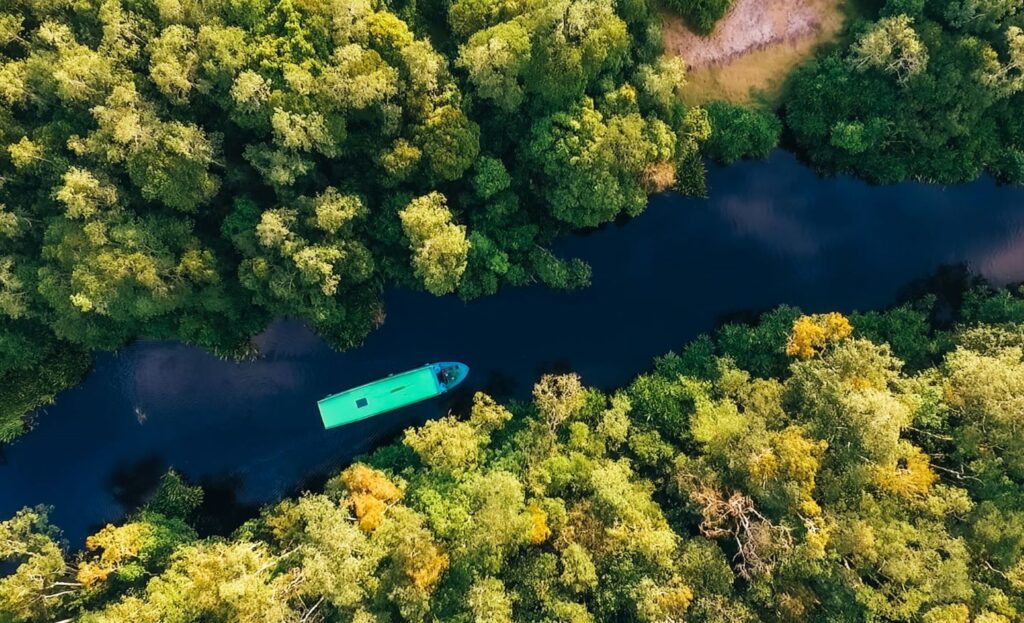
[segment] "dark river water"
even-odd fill
[[[1024,280],[1024,189],[999,187],[987,178],[968,185],[942,187],[911,183],[876,188],[846,178],[820,179],[789,155],[778,151],[769,161],[710,170],[710,200],[663,196],[653,198],[646,213],[630,222],[560,241],[557,253],[582,257],[594,267],[591,288],[567,294],[536,287],[510,290],[472,303],[401,290],[387,294],[387,322],[357,350],[337,354],[296,321],[278,321],[257,339],[264,356],[249,364],[221,361],[197,349],[170,342],[139,342],[117,354],[100,355],[89,378],[39,415],[36,430],[2,450],[0,461],[0,518],[26,505],[53,505],[52,518],[76,548],[92,529],[131,510],[169,466],[209,488],[207,513],[228,527],[259,504],[306,487],[358,454],[394,436],[405,425],[440,415],[481,387],[503,397],[527,395],[537,375],[550,370],[576,369],[586,383],[606,387],[621,385],[648,366],[651,358],[681,345],[731,315],[790,302],[808,311],[865,309],[891,305],[906,284],[934,273],[942,265],[962,263],[996,283]],[[330,393],[426,362],[457,359],[472,366],[470,377],[455,394],[347,427],[324,432],[314,403]]]

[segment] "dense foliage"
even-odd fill
[[[710,34],[714,29],[717,22],[728,12],[732,5],[732,0],[665,0],[665,4],[674,12],[681,16],[686,22],[688,26],[698,33],[705,35]]]
[[[0,621],[11,623],[73,617],[83,623],[460,621],[469,623],[630,621],[671,622],[841,621],[846,622],[1006,623],[1024,620],[1024,301],[1008,292],[975,291],[965,299],[959,324],[941,332],[931,327],[927,305],[901,307],[886,313],[801,315],[795,308],[775,309],[754,326],[731,325],[655,362],[654,369],[611,395],[583,386],[576,375],[544,375],[534,388],[532,402],[505,407],[478,393],[466,417],[449,416],[406,431],[404,438],[343,471],[322,491],[272,505],[229,537],[198,538],[189,523],[203,495],[170,473],[153,500],[124,524],[102,528],[76,557],[64,551],[44,509],[27,509],[0,525],[0,555],[9,565],[0,582]]]
[[[876,22],[855,24],[853,43],[846,49],[831,53],[797,72],[785,108],[785,118],[799,149],[821,170],[856,174],[876,182],[916,179],[943,182],[971,180],[987,170],[1001,180],[1024,183],[1024,18],[1020,1],[930,0],[887,0]]]
[[[714,101],[706,106],[712,131],[710,136],[704,147],[704,152],[708,157],[725,164],[730,164],[744,158],[766,158],[778,145],[782,130],[782,123],[772,112],[731,104],[726,102]]]
[[[696,148],[709,131],[705,113],[679,103],[683,64],[657,58],[661,39],[647,0],[386,1],[370,0],[9,0],[0,11],[0,405],[0,443],[21,432],[23,413],[81,375],[89,350],[117,348],[137,336],[177,338],[228,355],[245,354],[247,339],[275,316],[301,317],[339,348],[358,344],[384,317],[379,292],[389,283],[471,298],[535,281],[569,289],[588,283],[589,267],[555,257],[545,247],[556,233],[643,211],[647,193],[675,187],[702,193],[703,172]]]

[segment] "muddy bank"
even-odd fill
[[[728,63],[743,55],[779,44],[800,42],[834,35],[842,25],[835,0],[736,0],[733,6],[708,37],[703,37],[690,31],[679,17],[672,15],[664,15],[663,34],[667,53],[683,57],[692,69]]]

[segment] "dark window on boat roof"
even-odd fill
[[[369,401],[365,398],[361,398],[356,401],[356,404],[357,408],[361,408],[367,406]]]

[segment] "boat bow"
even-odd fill
[[[469,371],[469,367],[463,363],[457,362],[440,362],[433,365],[438,385],[438,391],[441,393],[447,392],[464,381]]]

